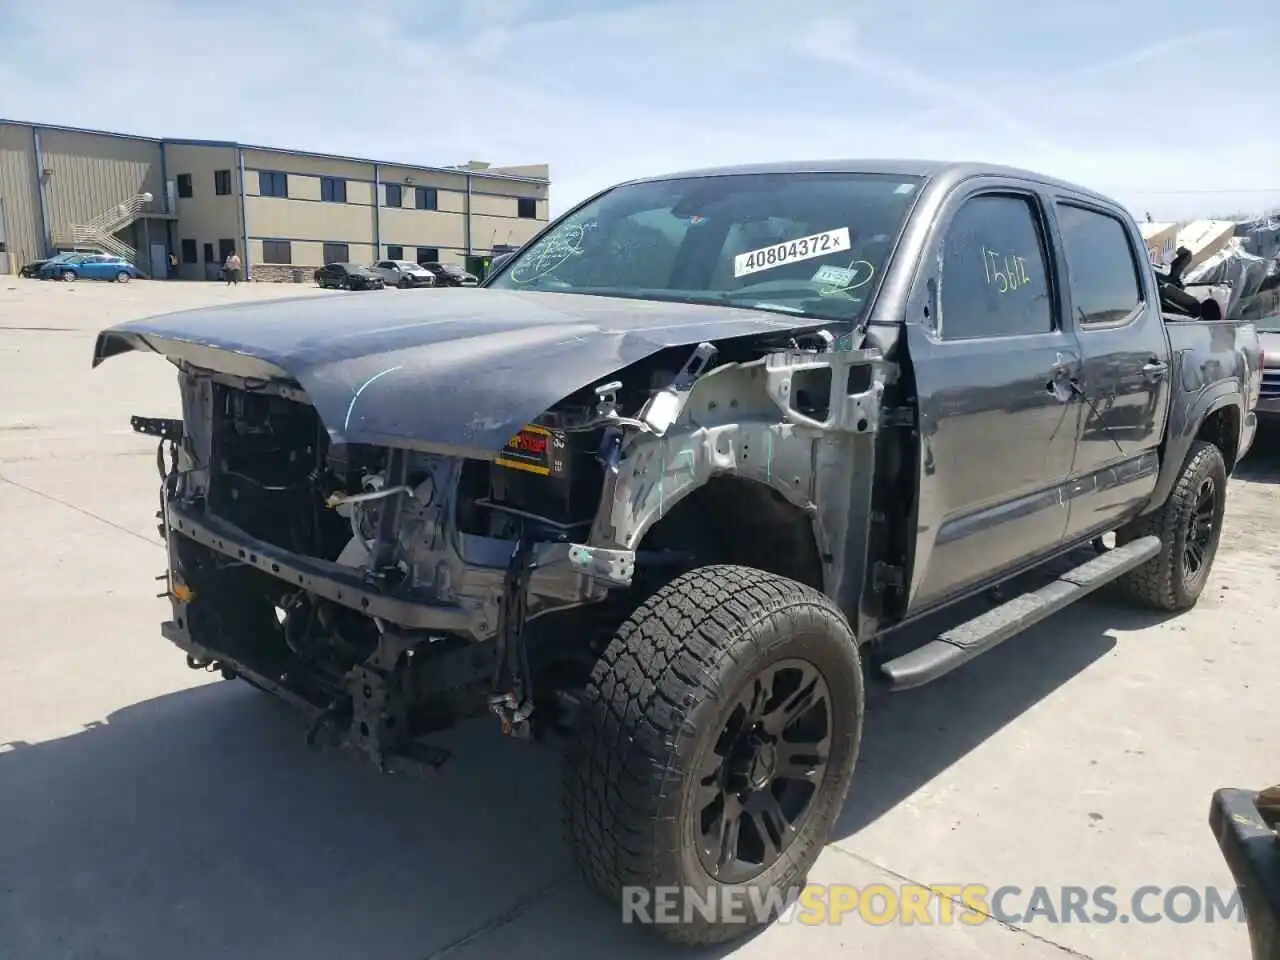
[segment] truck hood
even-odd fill
[[[304,389],[334,440],[395,446],[438,445],[461,451],[495,453],[525,424],[568,395],[664,348],[807,329],[822,325],[819,321],[750,309],[569,294],[456,288],[436,290],[430,297],[357,294],[282,299],[196,309],[120,324],[98,333],[92,366],[131,350],[158,352],[169,359],[246,378],[293,380]]]

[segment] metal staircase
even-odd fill
[[[86,223],[73,225],[68,236],[54,236],[55,245],[77,248],[96,248],[135,263],[137,252],[133,247],[117,238],[115,234],[134,223],[146,207],[154,198],[151,193],[145,192],[133,196],[128,200],[103,212]]]

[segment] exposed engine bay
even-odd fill
[[[847,527],[841,518],[814,516],[823,438],[834,427],[873,434],[883,383],[862,351],[835,351],[829,334],[803,343],[698,347],[664,352],[574,393],[519,431],[491,461],[432,450],[343,443],[331,434],[299,386],[272,380],[249,380],[179,362],[183,421],[134,419],[135,430],[161,437],[162,529],[170,548],[169,592],[176,613],[164,633],[188,653],[188,665],[238,676],[309,709],[316,718],[309,739],[362,749],[380,766],[435,766],[446,758],[420,736],[486,710],[497,715],[505,733],[524,737],[570,721],[575,697],[607,639],[643,598],[683,570],[727,554],[732,526],[763,568],[812,541],[815,526]],[[721,475],[758,479],[761,500],[747,503],[733,490],[680,502]],[[808,557],[806,580],[820,586],[825,577],[821,558]],[[851,506],[847,494],[826,501]]]

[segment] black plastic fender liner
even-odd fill
[[[460,452],[500,450],[519,429],[566,396],[663,349],[738,338],[788,335],[830,322],[735,307],[572,294],[512,291],[482,288],[452,288],[435,291],[430,298],[334,297],[288,298],[191,310],[122,324],[99,332],[93,365],[130,350],[153,350],[170,358],[245,377],[288,378],[300,383],[331,434],[347,442],[403,447],[427,444]]]
[[[1280,960],[1280,834],[1267,823],[1259,809],[1259,792],[1223,787],[1214,793],[1210,809],[1209,822],[1221,851],[1238,886],[1247,921],[1254,960]]]

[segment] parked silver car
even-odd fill
[[[374,264],[370,269],[383,278],[385,284],[403,288],[436,286],[436,277],[432,272],[414,262],[402,260],[383,260]]]

